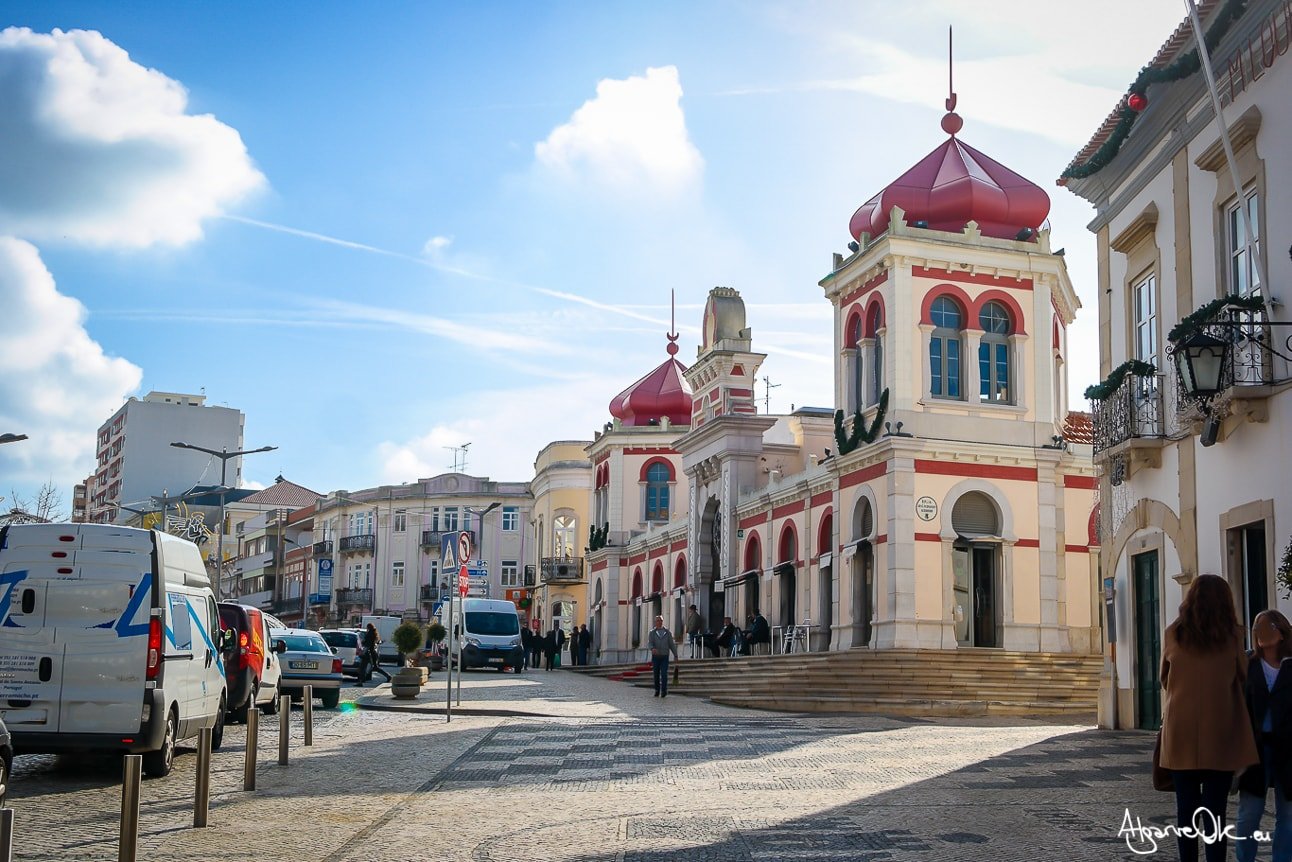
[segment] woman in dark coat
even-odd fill
[[[1234,775],[1259,762],[1245,700],[1244,684],[1248,665],[1229,583],[1216,575],[1204,574],[1196,577],[1180,607],[1179,617],[1165,631],[1161,677],[1164,693],[1160,765],[1171,772],[1177,803],[1177,824],[1182,827],[1193,826],[1197,810],[1205,807],[1213,819],[1201,821],[1206,833],[1220,832],[1225,823],[1226,797]],[[1180,862],[1196,862],[1198,837],[1182,834],[1176,838]],[[1225,862],[1226,840],[1219,838],[1205,845],[1206,862]]]
[[[1278,610],[1266,610],[1257,615],[1253,623],[1253,638],[1257,649],[1250,654],[1246,685],[1246,702],[1262,763],[1246,770],[1239,779],[1240,792],[1235,830],[1237,862],[1254,862],[1259,843],[1249,837],[1259,828],[1268,792],[1272,787],[1275,797],[1275,821],[1272,852],[1273,862],[1290,862],[1292,858],[1292,624]]]

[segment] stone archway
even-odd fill
[[[875,554],[873,540],[875,529],[874,507],[869,497],[863,495],[858,498],[854,506],[852,520],[852,535],[853,549],[851,565],[852,585],[852,632],[851,647],[869,647],[876,617],[876,598]]]
[[[792,522],[786,524],[782,531],[779,546],[778,562],[775,573],[779,580],[779,596],[778,619],[781,626],[790,626],[797,625],[796,613],[797,609],[797,573],[798,545],[797,534]]]
[[[710,632],[717,632],[726,613],[725,594],[718,589],[721,578],[721,536],[723,515],[717,497],[710,497],[703,508],[698,535],[698,545],[692,552],[695,565],[699,610]]]
[[[813,633],[813,642],[810,647],[815,651],[829,651],[832,635],[832,623],[835,597],[834,593],[833,528],[833,510],[827,510],[822,518],[818,532],[817,545],[818,567],[818,599],[815,617],[819,627]]]

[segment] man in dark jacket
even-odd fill
[[[715,641],[718,651],[719,656],[728,655],[735,643],[737,631],[730,617],[723,617],[723,627],[719,633]]]
[[[556,658],[564,642],[564,632],[554,623],[552,628],[543,639],[543,643],[545,663],[545,670],[552,671],[556,662]]]
[[[770,644],[771,640],[770,628],[766,619],[760,612],[756,612],[749,630],[748,641],[754,653],[759,653],[758,645],[762,644]]]
[[[584,667],[588,664],[592,637],[590,632],[585,624],[580,626],[578,633],[578,642],[579,664]]]
[[[522,668],[527,670],[530,666],[530,657],[533,649],[531,629],[527,626],[521,628],[521,637],[523,657],[522,662]]]

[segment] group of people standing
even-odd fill
[[[1252,622],[1252,651],[1244,652],[1243,635],[1229,583],[1217,575],[1200,575],[1191,585],[1176,620],[1165,631],[1161,679],[1164,691],[1162,727],[1155,766],[1155,786],[1174,790],[1177,808],[1177,848],[1182,862],[1197,860],[1199,838],[1204,839],[1206,862],[1219,862],[1226,858],[1226,834],[1233,836],[1238,862],[1254,861],[1259,841],[1255,838],[1270,790],[1275,794],[1275,823],[1272,833],[1273,862],[1292,862],[1292,623],[1278,610],[1261,611]],[[1227,797],[1236,777],[1238,790],[1237,821],[1226,830]]]
[[[592,635],[585,624],[573,628],[569,635],[558,625],[553,623],[552,629],[544,635],[532,630],[527,626],[521,629],[522,647],[525,657],[525,667],[536,669],[542,664],[549,671],[559,664],[558,656],[568,648],[571,667],[588,665],[592,642]]]

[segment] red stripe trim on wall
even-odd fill
[[[652,560],[660,558],[664,556],[668,553],[668,548],[665,546],[649,551],[648,555],[648,559]]]
[[[1064,476],[1064,487],[1071,488],[1092,490],[1098,488],[1098,481],[1096,477],[1069,474]]]
[[[1038,477],[1037,468],[952,462],[947,462],[917,459],[915,463],[915,473],[965,477],[1037,482]]]
[[[1039,539],[1018,539],[1015,543],[1015,547],[1022,548],[1039,548],[1040,546]]]
[[[882,462],[860,470],[842,476],[839,483],[840,489],[850,487],[870,481],[886,474],[887,470],[887,462]]]
[[[676,451],[668,447],[638,447],[636,448],[626,448],[622,451],[624,455],[677,454]]]
[[[802,512],[806,506],[802,499],[797,501],[773,508],[771,516],[775,519]]]
[[[1075,545],[1069,544],[1065,546],[1065,551],[1069,553],[1091,553],[1091,548],[1084,545]]]
[[[833,492],[828,491],[817,494],[811,497],[810,504],[813,508],[825,505],[831,504],[833,500]]]
[[[1033,281],[1029,279],[1021,279],[963,272],[952,272],[942,269],[934,269],[916,266],[911,269],[914,277],[931,278],[967,284],[985,285],[1025,290],[1033,290]]]
[[[861,297],[876,287],[885,283],[888,277],[888,271],[886,270],[875,276],[859,288],[846,296],[840,300],[840,307],[845,306]]]
[[[591,567],[591,571],[596,572],[605,570],[608,566],[608,560],[604,560],[602,561],[593,563]]]
[[[942,537],[938,534],[934,533],[914,533],[914,541],[921,541],[938,542],[942,541]]]
[[[767,520],[767,513],[763,512],[741,519],[738,523],[739,529],[745,529],[762,524]]]

